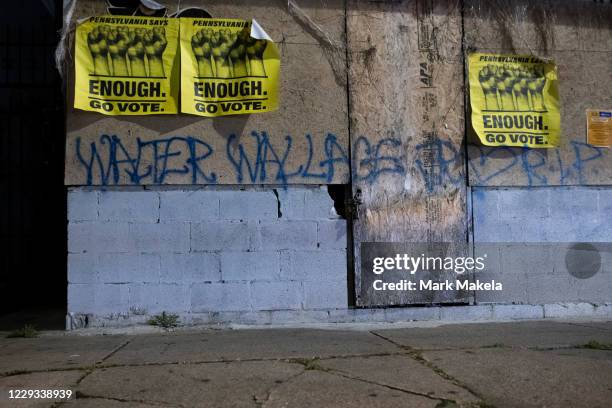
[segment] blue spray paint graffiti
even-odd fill
[[[362,136],[357,138],[353,145],[352,155],[353,163],[353,180],[357,182],[364,182],[368,184],[373,184],[382,174],[405,175],[406,171],[404,164],[405,160],[405,156],[402,151],[402,143],[400,139],[394,138],[385,138],[379,141],[373,146],[366,137]]]
[[[85,145],[80,137],[75,138],[75,156],[85,171],[85,185],[116,185],[128,183],[136,185],[147,184],[163,184],[168,182],[168,176],[175,175],[184,176],[184,184],[218,184],[218,175],[210,169],[213,155],[218,154],[210,144],[200,139],[191,136],[181,137],[176,136],[146,141],[136,138],[135,144],[129,144],[116,135],[101,135],[98,139]],[[285,136],[284,144],[274,143],[267,132],[252,131],[248,141],[239,141],[236,135],[229,135],[226,145],[226,157],[235,173],[235,182],[240,183],[268,183],[284,185],[299,179],[316,179],[323,183],[331,183],[337,174],[348,174],[349,159],[346,150],[331,132],[326,135],[322,147],[323,159],[315,163],[314,158],[316,152],[311,134],[306,134],[302,142],[305,143],[307,153],[301,164],[293,164],[294,168],[288,168],[294,151],[294,141],[292,136]]]
[[[570,141],[572,152],[570,162],[564,162],[561,156],[561,151],[557,149],[544,151],[537,149],[504,147],[490,148],[479,146],[473,146],[469,163],[471,173],[474,184],[485,186],[490,184],[495,179],[513,170],[516,166],[520,166],[520,173],[525,177],[527,186],[545,186],[556,182],[560,185],[574,184],[581,185],[587,182],[585,172],[593,162],[603,157],[603,149],[579,141]],[[501,155],[511,159],[501,168],[492,165],[495,155]]]
[[[191,183],[216,183],[217,177],[214,172],[206,173],[201,167],[201,163],[213,154],[213,149],[209,144],[193,137],[172,137],[143,142],[140,138],[136,139],[136,151],[130,153],[120,138],[115,135],[102,135],[97,142],[90,142],[88,155],[84,156],[81,138],[77,138],[75,142],[77,160],[85,167],[87,185],[98,184],[103,185],[120,184],[122,169],[132,184],[142,184],[143,180],[150,178],[153,184],[163,184],[168,174],[189,174]],[[187,155],[182,166],[177,168],[169,168],[169,158],[184,155],[186,151]],[[143,157],[146,152],[151,164],[143,163]],[[99,180],[94,184],[94,173],[98,174]],[[106,145],[105,151],[99,151]]]
[[[89,185],[152,184],[165,184],[171,176],[173,181],[188,184],[214,184],[219,182],[219,174],[212,169],[213,163],[210,159],[222,153],[214,150],[213,146],[202,139],[190,136],[176,136],[144,141],[139,138],[129,144],[116,135],[101,135],[94,141],[84,144],[79,136],[75,140],[75,156],[84,169],[84,184]],[[284,185],[294,182],[315,180],[323,184],[334,182],[338,174],[343,181],[348,181],[349,157],[347,150],[333,133],[326,133],[321,145],[316,145],[311,134],[306,134],[298,140],[287,134],[280,143],[264,131],[252,131],[244,141],[233,135],[227,137],[225,158],[233,170],[236,184],[257,184],[266,183]],[[540,151],[536,149],[501,147],[493,149],[477,146],[471,147],[469,167],[475,185],[486,185],[517,167],[529,186],[548,185],[555,176],[560,184],[585,184],[587,167],[603,156],[603,149],[572,140],[572,159],[570,163],[564,163],[559,150]],[[364,136],[356,138],[351,149],[353,182],[372,185],[384,175],[397,176],[400,183],[407,174],[406,147],[399,138],[389,137],[374,141]],[[414,166],[427,190],[431,192],[449,185],[464,184],[463,152],[451,141],[434,135],[415,147],[416,156]],[[506,157],[502,168],[498,168],[492,160],[500,154]],[[301,143],[299,157],[295,147],[297,143]]]
[[[317,179],[329,183],[333,181],[338,165],[346,171],[348,167],[348,157],[344,149],[337,141],[337,137],[331,133],[327,134],[324,141],[324,159],[315,166],[321,171],[314,174],[313,163],[314,150],[312,136],[306,133],[307,152],[305,163],[299,165],[292,171],[287,169],[287,160],[290,154],[294,139],[288,135],[284,138],[286,144],[282,148],[274,147],[267,133],[253,131],[250,136],[255,139],[256,147],[255,157],[250,157],[244,143],[236,143],[237,139],[236,135],[230,135],[226,145],[227,157],[235,169],[237,182],[242,183],[246,182],[255,183],[271,182],[277,184],[285,185],[295,179]],[[269,164],[273,164],[276,170],[273,177],[269,177]],[[245,181],[245,169],[248,179]]]
[[[460,185],[464,180],[462,169],[463,156],[454,144],[449,140],[444,140],[436,136],[431,138],[425,143],[416,146],[416,150],[418,154],[416,161],[416,165],[425,182],[426,189],[430,192],[434,191],[438,187],[443,187],[447,185]]]

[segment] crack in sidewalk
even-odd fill
[[[125,347],[133,340],[132,338],[128,338],[125,342],[116,347],[99,361],[94,364],[96,365],[102,363],[119,351]]]
[[[439,376],[457,386],[463,389],[483,402],[486,403],[484,397],[459,380],[444,371],[430,361],[424,358],[420,350],[416,350],[411,347],[400,344],[376,332],[370,331],[370,333],[406,351],[406,355],[410,357],[425,367],[431,370]]]
[[[122,398],[92,395],[86,394],[80,391],[76,391],[75,396],[75,400],[80,399],[87,399],[106,400],[115,401],[123,403],[135,403],[151,405],[152,406],[167,407],[186,408],[186,406],[181,404],[172,404],[165,402],[150,401],[141,399],[126,399]]]
[[[227,363],[254,362],[267,362],[299,360],[301,358],[287,357],[253,358],[246,358],[226,359],[226,358],[206,360],[184,361],[148,362],[136,363],[104,363],[105,360],[125,345],[121,345],[113,352],[106,357],[97,362],[92,366],[88,365],[84,366],[51,368],[47,369],[16,370],[0,373],[0,378],[37,373],[58,372],[69,371],[93,370],[103,368],[140,367],[174,365],[195,365],[204,364]],[[406,355],[406,352],[399,352],[395,353],[348,354],[346,355],[315,357],[321,360],[363,357],[372,357],[387,356]]]
[[[273,392],[278,388],[294,380],[304,374],[307,370],[305,369],[300,372],[289,377],[285,380],[270,387],[266,392],[266,398],[262,401],[258,400],[256,395],[253,395],[253,399],[255,403],[258,408],[262,408],[269,402]]]
[[[387,384],[352,376],[340,370],[324,367],[323,367],[317,363],[322,360],[316,358],[310,359],[294,359],[287,361],[288,363],[299,364],[305,367],[303,373],[311,370],[324,372],[350,380],[362,382],[369,384],[383,387],[392,390],[398,391],[412,395],[423,397],[432,400],[438,401],[441,403],[449,403],[458,404],[457,401],[451,399],[440,397],[435,397],[428,394],[398,387]],[[398,355],[408,355],[405,353],[399,353]],[[325,360],[335,359],[333,358],[329,358]]]
[[[348,375],[343,372],[332,369],[329,369],[327,372],[331,374],[339,376],[348,379],[362,382],[383,387],[413,395],[418,396],[437,401],[458,404],[458,402],[454,400],[441,397],[435,397],[431,395],[424,393],[390,385],[389,384],[381,383],[374,381]]]

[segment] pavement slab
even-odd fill
[[[381,356],[346,358],[323,360],[319,362],[322,367],[347,376],[383,385],[401,389],[412,393],[425,395],[435,398],[455,401],[461,403],[475,403],[480,400],[468,391],[445,379],[432,370],[411,357],[407,356],[395,355],[397,356]]]
[[[133,401],[121,401],[109,399],[101,398],[77,398],[79,399],[74,399],[61,404],[61,408],[133,408],[146,408],[159,407],[159,405],[153,405],[135,402]]]
[[[483,407],[612,407],[612,331],[612,322],[527,322],[448,325],[431,328],[416,327],[382,330],[324,330],[308,329],[180,330],[169,333],[88,336],[45,333],[34,339],[0,339],[0,407],[50,407],[51,400],[8,401],[8,389],[72,389],[75,397],[58,405],[62,407],[286,407]]]
[[[304,408],[308,407],[319,408],[324,407],[345,408],[363,407],[374,408],[380,407],[389,408],[399,407],[422,408],[434,408],[442,402],[434,399],[412,394],[382,386],[361,381],[354,380],[318,370],[310,370],[276,387],[271,391],[268,399],[263,404],[264,408],[283,408],[287,407]]]
[[[133,336],[131,342],[105,361],[105,364],[130,364],[146,362],[151,363],[192,361],[209,361],[304,358],[325,357],[382,353],[395,353],[402,351],[392,344],[367,332],[361,331],[310,330],[306,329],[271,329],[269,330],[229,330],[225,331],[213,330],[196,333],[175,333]]]
[[[553,353],[548,351],[489,348],[491,349],[427,351],[423,353],[423,357],[444,373],[459,380],[490,404],[498,408],[531,407],[541,407],[606,408],[612,405],[612,361],[608,359],[593,359],[591,355],[599,350],[583,350],[585,355],[581,355],[580,349],[571,355],[562,355],[560,350]]]
[[[447,325],[433,328],[420,328],[377,330],[376,333],[403,346],[418,349],[448,349],[490,347],[496,345],[531,348],[538,347],[544,348],[559,347],[568,347],[586,344],[590,341],[597,341],[603,343],[612,343],[612,330],[606,330],[612,327],[612,322],[598,324],[595,326],[553,322],[532,321],[528,322]]]
[[[191,407],[197,406],[218,407],[224,406],[239,407],[256,407],[258,403],[267,399],[269,390],[302,373],[304,369],[301,364],[294,364],[278,361],[247,362],[155,365],[132,367],[113,367],[97,369],[80,383],[78,390],[80,395],[89,399],[93,397],[104,398],[155,405]]]
[[[554,349],[545,351],[550,354],[552,359],[556,356],[576,356],[585,359],[591,359],[600,361],[605,360],[612,361],[612,350],[604,350],[582,349]]]
[[[126,336],[44,336],[35,338],[0,339],[0,375],[17,371],[32,371],[66,369],[74,368],[89,367],[102,360],[126,341]]]
[[[82,371],[71,370],[67,371],[41,372],[12,376],[0,377],[0,407],[50,407],[54,402],[65,401],[60,399],[9,399],[9,390],[72,390],[72,397],[74,400],[74,390],[78,380],[86,373]]]
[[[567,324],[569,324],[577,326],[582,327],[596,328],[602,330],[612,331],[612,323],[610,322],[571,322]]]

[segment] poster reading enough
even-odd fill
[[[560,119],[557,69],[553,62],[545,61],[533,56],[523,55],[507,55],[475,53],[469,55],[469,78],[472,125],[481,142],[488,146],[506,146],[540,148],[551,148],[559,145],[560,133]]]
[[[177,53],[178,49],[179,23],[178,19],[156,18],[133,16],[99,16],[90,18],[78,25],[76,32],[75,97],[74,108],[111,115],[175,114],[178,110],[177,106],[179,91],[179,63]]]
[[[251,21],[232,19],[211,19],[181,18],[181,112],[212,117],[226,115],[259,113],[276,110],[278,106],[280,55],[276,46],[255,20]]]

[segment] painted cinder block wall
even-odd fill
[[[96,317],[118,324],[164,311],[179,314],[184,318],[207,323],[214,313],[240,313],[242,317],[250,312],[346,309],[348,305],[347,288],[347,222],[338,216],[326,187],[267,188],[239,190],[235,188],[151,189],[136,188],[104,189],[73,188],[68,193],[69,240],[68,267],[68,313],[74,321],[68,326],[93,325]]]
[[[143,323],[151,315],[165,311],[179,314],[184,324],[238,323],[259,324],[404,321],[409,320],[453,320],[460,321],[589,316],[612,317],[612,253],[603,253],[603,268],[589,279],[579,279],[561,268],[554,267],[536,250],[521,252],[524,262],[535,267],[491,268],[476,278],[483,280],[496,279],[504,283],[504,292],[476,292],[473,306],[349,309],[347,288],[347,221],[338,216],[326,186],[271,188],[202,187],[186,188],[73,188],[69,190],[68,317],[67,328]],[[541,242],[612,242],[612,189],[605,187],[575,187],[477,188],[471,190],[473,238],[476,242],[536,243]],[[540,256],[542,268],[536,268]]]
[[[476,292],[475,303],[552,304],[558,302],[583,302],[595,304],[608,304],[612,303],[612,221],[612,187],[564,186],[548,187],[477,187],[472,189],[473,223],[473,238],[476,243],[507,243],[516,250],[506,250],[501,256],[505,259],[497,265],[492,261],[484,273],[477,274],[477,278],[486,281],[493,279],[503,283],[505,290],[497,292]],[[565,248],[570,247],[572,243],[603,243],[598,254],[601,260],[601,268],[591,276],[576,276],[568,271]],[[547,243],[551,245],[541,246],[537,243]]]

